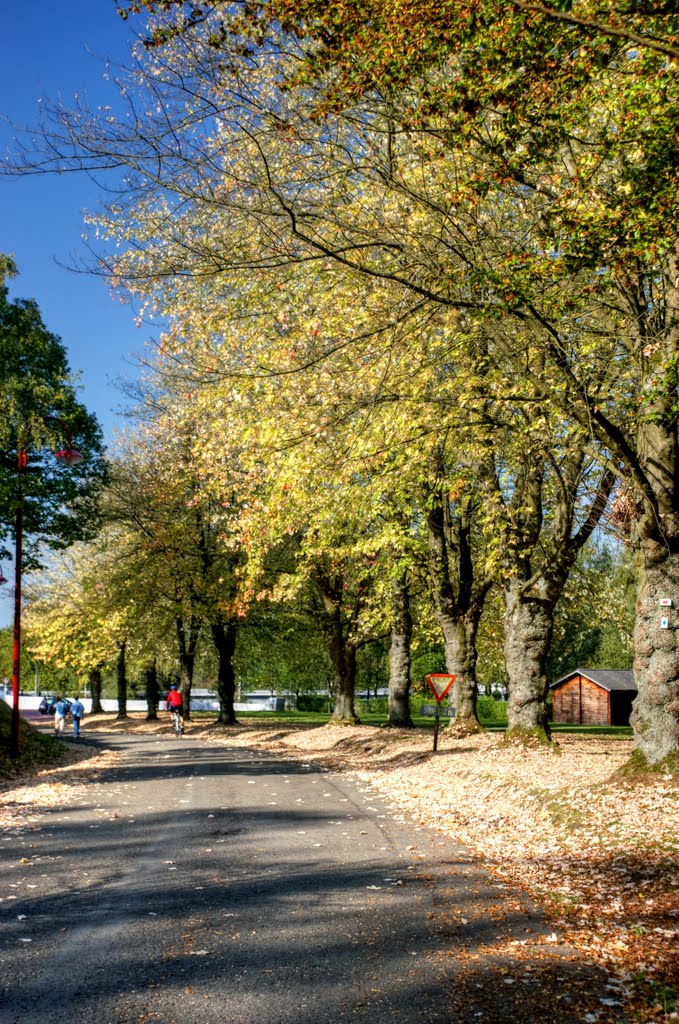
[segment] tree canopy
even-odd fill
[[[78,399],[76,383],[70,371],[65,348],[60,339],[46,328],[37,305],[33,300],[9,300],[7,285],[0,286],[0,400],[4,409],[0,427],[0,543],[14,537],[17,499],[22,501],[27,565],[37,564],[42,547],[66,546],[96,528],[96,496],[105,475],[102,434],[96,419]],[[67,448],[72,440],[83,459],[78,465],[62,466],[54,457],[55,450]],[[17,476],[22,458],[26,461],[21,467],[21,496],[17,489]],[[10,554],[3,545],[0,553],[6,557]]]
[[[276,545],[288,545],[297,582],[304,571],[327,609],[371,611],[367,592],[385,595],[384,579],[411,588],[425,546],[434,616],[450,634],[446,655],[473,688],[476,637],[484,594],[495,581],[504,595],[505,651],[513,725],[528,732],[544,727],[546,666],[556,607],[581,548],[604,520],[611,497],[638,557],[639,579],[635,641],[637,746],[654,763],[679,748],[679,650],[675,629],[661,629],[657,597],[679,604],[678,313],[679,308],[677,14],[668,4],[515,3],[499,11],[489,0],[431,6],[418,0],[238,3],[141,0],[123,6],[123,13],[151,12],[146,41],[123,85],[133,102],[129,119],[58,106],[46,111],[35,149],[18,156],[24,171],[125,169],[126,183],[93,219],[111,247],[107,267],[113,280],[168,323],[159,344],[165,373],[179,366],[178,406],[201,458],[197,484],[221,507],[233,508],[251,590]],[[355,617],[343,632],[353,643],[364,627]]]

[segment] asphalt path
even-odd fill
[[[71,806],[43,809],[38,820],[0,836],[0,1021],[5,1024],[282,1024],[420,1022],[567,1022],[619,1020],[616,995],[602,974],[565,950],[544,942],[548,931],[535,908],[494,881],[461,848],[431,829],[415,829],[372,793],[341,776],[306,763],[198,741],[100,734],[86,742],[121,752],[115,767],[79,792]]]

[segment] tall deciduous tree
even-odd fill
[[[25,619],[27,647],[40,662],[60,668],[68,668],[87,679],[92,688],[92,712],[100,711],[102,670],[114,667],[122,647],[127,644],[131,653],[140,653],[135,646],[141,639],[141,630],[129,594],[135,574],[126,557],[124,537],[105,529],[90,544],[77,543],[53,557],[49,567],[33,577],[29,589]],[[126,693],[122,692],[118,715],[126,717]]]
[[[10,300],[7,285],[0,284],[0,401],[3,411],[0,427],[0,554],[7,556],[8,552],[1,544],[15,534],[18,502],[22,509],[25,565],[36,565],[41,547],[62,547],[85,535],[95,525],[95,499],[104,477],[103,447],[101,431],[96,419],[77,398],[77,388],[69,367],[65,348],[60,339],[46,328],[36,303],[31,300]],[[83,459],[78,465],[62,466],[54,458],[54,451],[67,446],[73,438]]]
[[[169,372],[155,378],[144,415],[126,441],[125,454],[119,461],[108,493],[107,514],[128,531],[156,618],[165,622],[176,638],[181,690],[186,711],[186,717],[190,717],[190,698],[199,640],[210,638],[217,654],[217,684],[220,700],[220,722],[234,724],[235,679],[233,662],[239,625],[243,622],[246,604],[240,600],[238,575],[243,563],[243,547],[239,542],[237,528],[241,474],[236,461],[222,460],[219,501],[201,485],[201,456],[196,439],[195,413],[185,373],[175,380]]]

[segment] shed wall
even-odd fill
[[[579,675],[564,683],[553,691],[553,721],[559,723],[599,725],[609,725],[609,693],[591,681]]]
[[[588,725],[609,725],[609,692],[605,690],[588,680],[583,678],[581,692],[581,723]]]
[[[552,717],[554,722],[561,723],[579,723],[579,676],[561,685],[553,691],[553,708]]]

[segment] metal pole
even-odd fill
[[[21,593],[23,549],[23,477],[27,470],[28,459],[26,450],[19,448],[18,453],[17,478],[17,501],[15,527],[15,581],[13,647],[13,675],[12,684],[13,700],[11,716],[10,757],[15,760],[19,757],[20,749],[19,731],[20,723],[19,698],[20,684],[21,630]]]
[[[440,704],[437,700],[435,710],[435,721],[434,732],[433,751],[436,752],[437,750],[439,729],[440,715]]]

